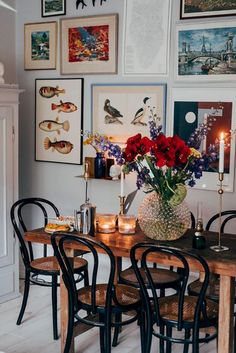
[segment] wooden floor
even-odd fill
[[[50,296],[50,289],[45,287],[31,286],[30,296],[23,323],[19,327],[15,324],[21,303],[22,297],[16,299],[0,305],[0,353],[60,353],[60,340],[56,341],[52,340],[52,326]],[[119,345],[111,350],[115,353],[140,353],[140,345],[139,330],[135,323],[124,328],[120,336]],[[99,346],[99,336],[97,328],[94,328],[76,338],[76,352],[91,353],[100,353]],[[212,343],[202,345],[200,353],[212,353],[216,352],[216,344],[214,340]],[[157,339],[153,339],[152,352],[158,353],[158,344]],[[178,353],[182,352],[182,346],[178,345],[173,345],[173,353]]]

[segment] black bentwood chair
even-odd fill
[[[71,341],[73,334],[73,327],[79,323],[83,323],[100,328],[100,343],[101,353],[111,353],[111,331],[112,327],[120,327],[133,322],[138,319],[141,321],[141,313],[140,309],[141,305],[139,291],[135,288],[130,286],[118,284],[114,285],[115,269],[115,259],[111,250],[104,244],[88,237],[76,236],[64,234],[60,238],[55,233],[51,240],[54,251],[57,258],[63,274],[63,278],[68,292],[69,308],[69,314],[67,334],[64,353],[70,352]],[[74,244],[88,248],[92,256],[91,264],[93,265],[90,285],[77,289],[73,274],[73,261],[67,257],[65,250],[67,241]],[[98,249],[107,255],[107,263],[109,267],[109,275],[107,283],[98,283],[97,279],[99,268],[99,258]],[[131,310],[136,312],[136,315],[121,322],[117,320],[121,313],[126,313]],[[93,319],[88,316],[84,318],[83,313],[84,310],[91,313],[93,315]],[[140,325],[141,331],[141,346],[144,347],[143,342],[143,325]],[[97,315],[95,319],[94,315]]]
[[[199,353],[199,342],[208,342],[217,336],[216,329],[213,334],[200,338],[199,333],[200,329],[214,326],[217,327],[218,307],[217,303],[204,298],[207,289],[209,278],[209,269],[207,264],[203,258],[193,253],[181,251],[173,248],[163,247],[153,244],[141,243],[132,247],[130,255],[133,266],[140,285],[143,308],[146,314],[146,325],[145,329],[146,335],[146,353],[149,353],[151,348],[152,334],[160,339],[160,353],[171,353],[171,349],[172,343],[184,344],[184,352],[187,352],[190,344],[192,345],[192,353]],[[182,268],[182,276],[179,283],[179,290],[177,294],[163,297],[158,296],[150,268],[148,266],[148,259],[151,255],[156,257],[154,258],[167,257],[171,256],[174,261]],[[185,294],[189,275],[189,265],[187,259],[198,264],[204,274],[204,278],[202,284],[200,292],[198,296],[189,296]],[[136,261],[137,255],[142,250],[141,260],[148,282],[147,287]],[[179,331],[184,332],[184,336],[180,338]]]
[[[40,210],[39,214],[37,212],[37,218],[39,215],[41,220],[42,218],[41,226],[45,227],[48,222],[49,214],[54,216],[54,218],[59,216],[59,212],[56,206],[51,202],[42,198],[26,198],[16,201],[11,208],[10,214],[12,223],[20,244],[20,250],[25,268],[25,280],[23,300],[20,312],[17,321],[17,325],[20,325],[26,308],[30,287],[30,283],[32,283],[43,286],[51,286],[52,290],[52,304],[53,326],[53,335],[54,339],[58,339],[57,316],[57,294],[58,278],[60,274],[60,269],[55,256],[47,256],[47,250],[44,246],[44,257],[34,259],[33,248],[31,242],[25,242],[24,238],[24,234],[27,230],[26,222],[27,210]],[[76,258],[75,261],[74,271],[79,275],[77,280],[84,280],[85,284],[88,283],[88,279],[87,260],[80,258]],[[50,276],[50,281],[40,281],[36,279],[38,275]]]

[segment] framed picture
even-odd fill
[[[124,8],[124,17],[125,21],[124,26],[124,38],[123,73],[130,76],[135,75],[145,76],[152,75],[167,75],[168,71],[169,57],[170,29],[170,24],[171,4],[170,0],[151,0],[144,6],[143,0],[126,0]]]
[[[229,22],[209,23],[196,23],[183,26],[179,25],[177,28],[177,37],[176,60],[176,78],[178,79],[194,81],[217,81],[235,79],[236,77],[236,59],[235,42],[236,28],[235,21],[227,21]]]
[[[113,74],[117,72],[117,26],[118,18],[116,14],[109,15],[61,19],[61,74],[84,74],[107,73]]]
[[[35,84],[36,107],[35,122],[35,157],[36,161],[43,161],[64,163],[73,164],[82,164],[82,137],[81,132],[83,128],[83,78],[77,79],[36,79]]]
[[[212,121],[210,129],[200,147],[201,151],[209,152],[209,148],[211,144],[215,144],[219,141],[221,133],[223,132],[227,141],[226,145],[231,144],[225,150],[224,173],[224,182],[223,180],[224,191],[233,191],[235,150],[235,134],[231,134],[231,139],[229,138],[230,132],[235,130],[236,126],[236,98],[234,92],[229,88],[216,88],[211,87],[207,88],[172,88],[172,113],[173,119],[170,124],[169,129],[173,134],[177,134],[187,142],[191,134],[200,124],[208,122],[210,118]],[[196,188],[211,190],[219,190],[218,173],[219,161],[217,160],[210,165],[209,171],[203,173],[203,177],[197,181]]]
[[[235,15],[236,13],[236,2],[235,0],[227,1],[215,1],[210,0],[206,1],[192,0],[181,0],[180,18],[183,19],[196,18],[207,17],[222,16],[226,16]]]
[[[66,13],[66,0],[41,0],[42,16],[43,17],[48,17],[52,16],[65,15]]]
[[[57,22],[43,22],[41,23],[31,23],[25,24],[24,29],[24,35],[25,39],[24,48],[24,66],[25,70],[56,69],[57,38]]]
[[[92,118],[93,116],[92,127],[93,131],[113,137],[113,141],[124,143],[128,137],[135,134],[140,133],[143,135],[149,136],[149,126],[148,122],[150,116],[158,121],[158,124],[165,126],[166,95],[166,84],[118,84],[114,85],[110,84],[96,84],[92,86]]]

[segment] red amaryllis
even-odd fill
[[[153,143],[148,137],[144,137],[142,138],[141,134],[138,134],[128,139],[124,154],[124,157],[127,162],[131,162],[134,161],[137,155],[142,155],[142,156],[150,152],[151,146],[152,148]]]

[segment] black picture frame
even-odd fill
[[[185,12],[185,7],[187,0],[181,0],[180,3],[180,19],[182,20],[187,19],[200,18],[204,18],[224,16],[231,16],[236,15],[236,3],[234,7],[235,8],[229,9],[225,8],[219,9],[209,8],[208,10],[206,9],[202,11],[198,11],[196,6],[194,10],[194,0],[192,0],[193,4],[189,3],[192,2],[188,0],[188,6],[193,6],[193,10],[191,11]]]
[[[66,13],[66,0],[41,0],[41,16],[44,17],[49,17],[65,15]],[[58,11],[57,9],[58,7]]]

